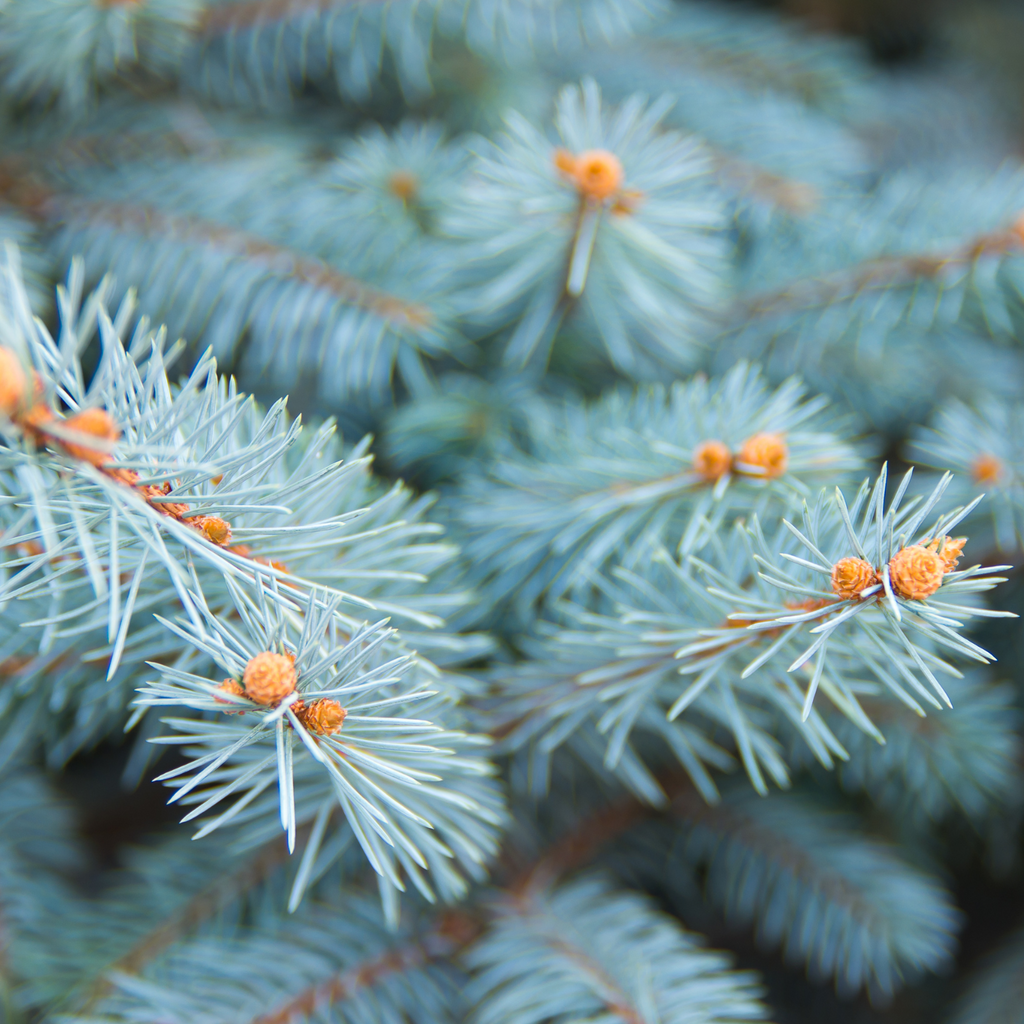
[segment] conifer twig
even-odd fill
[[[397,949],[389,950],[379,956],[349,968],[329,979],[305,989],[286,1003],[251,1021],[250,1024],[290,1024],[294,1021],[308,1019],[316,1012],[352,996],[362,989],[370,987],[389,975],[410,970],[440,959],[455,955],[477,936],[479,930],[466,915],[455,915],[449,912],[438,916],[434,925],[416,940]]]
[[[234,3],[208,6],[198,26],[199,34],[214,34],[292,17],[325,12],[335,7],[352,6],[351,0],[237,0]]]
[[[196,930],[199,926],[265,880],[271,872],[288,858],[287,845],[283,837],[276,837],[261,848],[246,864],[219,875],[178,910],[142,937],[132,948],[103,971],[88,991],[83,1001],[83,1012],[90,1010],[111,988],[110,973],[139,974],[143,967],[178,940]],[[300,832],[308,834],[312,826],[305,826]]]
[[[883,290],[924,278],[938,278],[945,270],[968,267],[985,256],[1006,256],[1018,248],[1024,253],[1024,228],[1019,222],[1006,229],[984,233],[945,252],[908,254],[876,257],[828,275],[798,280],[776,290],[756,295],[740,304],[740,319],[768,315],[786,309],[813,308],[852,298],[866,291],[877,289]]]

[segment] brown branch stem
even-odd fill
[[[129,951],[107,967],[86,993],[82,1010],[87,1011],[111,989],[107,976],[112,972],[136,974],[150,961],[182,937],[196,930],[200,925],[265,880],[276,867],[288,858],[286,840],[282,837],[265,844],[247,864],[224,875],[219,876],[189,900],[182,908],[140,939]]]
[[[1024,251],[1024,234],[1015,226],[1002,230],[983,234],[944,253],[883,256],[865,261],[851,268],[821,277],[796,281],[777,290],[756,296],[742,304],[743,317],[765,316],[786,308],[814,308],[857,296],[862,292],[910,283],[920,278],[935,278],[948,269],[968,267],[982,257],[1006,255],[1016,249]]]
[[[445,957],[455,956],[478,936],[481,930],[478,922],[465,913],[447,911],[439,915],[432,927],[422,935],[402,948],[389,950],[376,957],[340,972],[324,981],[308,987],[277,1008],[252,1020],[249,1024],[287,1024],[312,1017],[315,1012],[351,996],[391,974],[416,968]]]
[[[278,276],[288,277],[331,292],[346,302],[373,313],[392,325],[422,328],[431,322],[432,314],[426,307],[400,299],[333,268],[321,260],[290,250],[245,231],[192,216],[170,214],[151,206],[103,201],[85,201],[56,191],[33,177],[16,173],[9,167],[0,167],[0,200],[6,199],[34,219],[51,225],[77,222],[106,224],[117,229],[217,250],[261,264]]]
[[[288,18],[325,12],[331,9],[354,5],[352,0],[237,0],[237,2],[207,8],[199,26],[199,32],[208,35],[251,27],[264,23],[284,20]],[[367,1],[362,0],[361,5]]]

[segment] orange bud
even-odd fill
[[[407,203],[415,198],[419,190],[419,182],[417,176],[409,170],[397,170],[391,176],[388,183],[389,190],[399,199]]]
[[[736,472],[772,479],[784,474],[788,465],[788,448],[782,436],[770,433],[760,433],[746,440],[740,450],[736,458]]]
[[[222,683],[218,689],[227,694],[232,696],[241,697],[245,696],[245,692],[242,686],[235,680],[231,678],[227,678]],[[231,711],[225,711],[226,714],[244,714],[244,708]],[[217,703],[226,704],[232,704],[233,702],[224,700],[215,696],[214,699]]]
[[[96,407],[84,410],[64,420],[63,426],[82,434],[107,442],[115,442],[120,437],[120,433],[109,414],[103,409]],[[62,440],[62,446],[68,454],[98,467],[110,460],[110,452],[86,444]]]
[[[874,585],[878,582],[876,571],[870,563],[863,559],[855,557],[847,557],[840,560],[833,566],[831,578],[833,592],[842,599],[850,600],[859,598],[860,592]]]
[[[692,459],[694,472],[701,476],[705,480],[711,482],[716,481],[730,471],[732,464],[732,456],[728,447],[722,442],[718,440],[704,440],[694,448]]]
[[[624,171],[618,158],[613,154],[605,150],[591,150],[577,156],[573,173],[577,187],[582,195],[592,200],[603,201],[618,191],[624,181]]]
[[[248,663],[243,674],[243,680],[246,696],[257,703],[268,706],[278,704],[281,700],[295,689],[297,678],[293,660],[286,656],[269,652],[263,652],[254,656]]]
[[[963,548],[967,541],[967,537],[955,538],[947,537],[923,541],[927,549],[937,554],[942,560],[944,567],[944,572],[948,573],[954,571],[961,556]],[[942,551],[938,550],[941,543]]]
[[[301,720],[303,724],[309,731],[319,735],[330,735],[338,732],[341,728],[347,713],[337,700],[323,698],[315,701],[305,707]]]
[[[911,545],[900,550],[891,559],[889,565],[890,580],[894,593],[907,600],[922,600],[934,594],[941,586],[943,576],[946,570],[944,561],[937,553],[919,545]]]
[[[996,456],[984,453],[978,455],[971,466],[971,476],[975,483],[989,486],[998,484],[1003,476],[1004,472],[1003,464]]]
[[[25,403],[28,387],[28,381],[20,360],[12,350],[0,346],[0,414],[12,419]]]
[[[231,527],[229,522],[216,516],[200,515],[185,518],[185,522],[199,530],[213,543],[223,547],[231,541]]]

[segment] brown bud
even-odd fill
[[[602,201],[610,197],[621,187],[624,177],[624,171],[618,158],[610,152],[598,149],[584,152],[576,158],[573,174],[579,192],[587,198],[598,201]]]
[[[746,440],[736,457],[737,468],[738,472],[770,479],[776,478],[784,474],[788,465],[788,448],[782,436],[770,433],[760,433]]]
[[[942,559],[945,574],[954,571],[962,554],[963,548],[967,541],[967,537],[956,538],[946,537],[923,541],[929,551],[935,552]]]
[[[694,472],[710,483],[716,481],[730,471],[732,464],[732,456],[728,447],[722,442],[718,440],[704,440],[694,448],[692,459]]]
[[[109,414],[104,409],[93,407],[82,411],[66,419],[62,424],[69,429],[105,442],[116,442],[121,434]],[[98,467],[110,460],[110,453],[90,445],[62,440],[61,445],[69,455]]]
[[[330,735],[339,732],[346,716],[346,711],[337,700],[323,698],[314,701],[307,706],[301,719],[307,730],[318,735]]]
[[[1003,463],[993,454],[982,453],[977,456],[971,467],[971,476],[975,483],[983,485],[990,486],[998,484],[1004,475]]]
[[[297,677],[293,659],[286,656],[269,652],[262,652],[253,657],[248,663],[243,674],[243,680],[246,696],[257,703],[268,706],[275,705],[295,689]]]
[[[20,360],[13,351],[5,347],[0,347],[0,414],[12,419],[25,404],[28,390],[28,381]]]
[[[900,550],[891,559],[889,565],[890,582],[895,593],[906,600],[922,600],[932,595],[940,588],[945,570],[944,560],[937,554],[921,545],[911,545]]]
[[[831,577],[833,592],[842,599],[850,600],[859,598],[860,592],[874,585],[878,582],[876,571],[870,563],[863,559],[855,557],[847,557],[839,560],[833,567]]]

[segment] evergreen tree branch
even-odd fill
[[[465,958],[477,970],[467,994],[477,1005],[473,1019],[479,1023],[565,1021],[587,1017],[607,1016],[624,1024],[727,1021],[760,1020],[766,1013],[749,976],[726,970],[727,961],[718,954],[705,952],[675,922],[654,912],[646,900],[636,895],[614,892],[604,879],[584,878],[557,888],[506,899],[499,904],[494,927]]]
[[[229,256],[245,258],[263,266],[274,275],[320,288],[357,307],[377,314],[387,323],[402,326],[426,327],[433,317],[427,308],[386,293],[337,270],[321,261],[277,245],[250,233],[195,217],[173,215],[152,206],[109,202],[88,202],[47,187],[36,180],[8,174],[0,180],[0,194],[36,219],[50,226],[68,223],[106,226],[152,238],[163,238],[222,251]]]
[[[1024,424],[1018,403],[992,394],[970,405],[954,400],[944,402],[929,425],[916,428],[911,436],[910,455],[915,463],[955,475],[951,488],[951,499],[963,501],[968,491],[984,488],[988,499],[970,518],[971,531],[980,531],[980,540],[1007,552],[1019,550],[1024,538]]]
[[[840,440],[820,401],[805,399],[795,379],[772,391],[751,367],[741,364],[713,385],[699,377],[666,390],[656,387],[629,396],[615,392],[593,403],[569,401],[537,410],[520,449],[504,447],[484,469],[468,473],[447,502],[486,606],[506,612],[501,629],[528,624],[540,608],[589,588],[598,571],[615,563],[629,566],[647,559],[659,544],[691,550],[703,533],[703,521],[729,522],[739,508],[780,509],[834,472],[840,478],[862,462],[855,447]],[[768,436],[779,439],[782,461],[768,469],[743,463],[744,444]]]
[[[685,792],[676,800],[672,810],[685,824],[685,841],[677,847],[684,861],[707,871],[706,895],[734,924],[755,924],[759,941],[769,948],[781,946],[788,961],[805,963],[814,978],[834,977],[839,990],[852,993],[863,986],[874,999],[886,1003],[898,987],[926,970],[937,970],[951,958],[961,917],[947,893],[935,878],[901,860],[893,849],[863,835],[862,824],[824,813],[821,807],[792,795],[765,802],[746,793],[733,794],[713,807]]]
[[[728,190],[780,209],[794,216],[805,216],[811,214],[821,203],[820,191],[810,184],[766,169],[751,161],[739,159],[724,153],[714,153],[714,160],[719,175]]]
[[[212,34],[249,27],[272,21],[278,21],[322,13],[335,8],[366,6],[366,0],[236,0],[236,2],[214,4],[207,6],[199,23],[199,32]]]
[[[153,960],[183,938],[193,934],[205,923],[265,881],[288,857],[287,844],[283,837],[276,837],[243,863],[234,863],[228,871],[218,875],[179,909],[174,910],[166,919],[138,939],[128,951],[103,969],[82,999],[82,1012],[86,1012],[111,991],[110,975],[138,975]],[[302,830],[308,835],[309,826]]]
[[[374,986],[392,975],[405,973],[438,961],[454,958],[476,938],[479,928],[471,918],[456,912],[446,912],[411,943],[386,951],[377,957],[347,968],[338,974],[303,991],[281,1006],[254,1019],[250,1024],[291,1024],[295,1021],[309,1018],[316,1012],[354,997],[363,989]]]
[[[223,252],[230,257],[241,257],[263,267],[273,275],[324,290],[358,308],[374,313],[390,325],[418,328],[430,326],[432,318],[429,310],[372,287],[319,261],[275,245],[251,234],[195,218],[169,215],[152,207],[107,203],[69,203],[58,200],[47,206],[47,214],[58,222],[107,226],[152,238],[159,238]]]
[[[773,292],[753,296],[743,301],[739,319],[772,315],[788,309],[812,309],[855,298],[875,290],[886,290],[910,284],[919,279],[937,279],[946,274],[955,276],[985,258],[1014,256],[1024,249],[1024,232],[1015,224],[1004,229],[982,233],[943,252],[893,255],[871,258],[854,267],[836,272],[828,276],[793,282]]]

